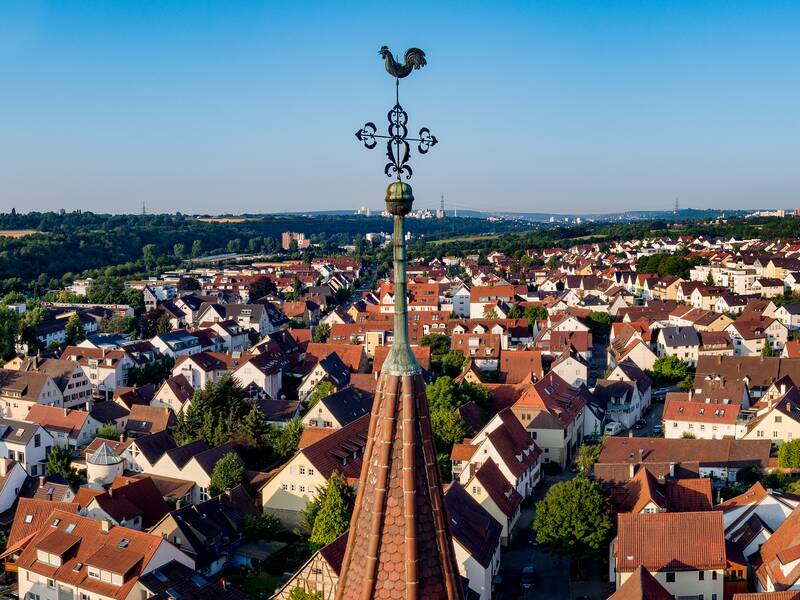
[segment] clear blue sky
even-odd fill
[[[414,45],[426,50],[430,64],[401,83],[401,99],[410,114],[412,128],[428,125],[442,142],[427,157],[413,159],[415,195],[420,206],[436,206],[440,193],[461,208],[580,212],[670,207],[677,196],[684,207],[800,207],[800,1],[582,1],[445,3],[398,1],[395,15],[389,3],[132,0],[2,0],[0,14],[0,208],[137,212],[144,199],[152,212],[261,212],[380,206],[385,185],[382,152],[363,150],[352,134],[368,119],[382,125],[393,100],[393,82],[383,69],[377,50],[385,43],[397,54]]]

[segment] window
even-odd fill
[[[32,592],[29,592],[27,596],[27,599],[30,600],[41,600],[39,595]]]
[[[88,594],[82,592],[80,595],[80,600],[90,600]]]
[[[314,474],[315,473],[313,468],[309,468],[308,470],[308,474],[309,476],[313,476]]]
[[[300,466],[299,469],[299,474],[301,475],[305,475],[306,471],[305,467],[304,466]]]
[[[34,437],[34,447],[40,447],[41,443],[41,438],[40,434],[35,434]]]
[[[717,595],[718,594],[714,593],[712,595],[712,600],[717,600]]]
[[[671,583],[671,582],[675,582],[675,573],[673,572],[667,572],[666,575],[666,582]]]
[[[284,491],[288,491],[288,484],[282,484],[282,488]]]
[[[55,581],[52,579],[47,579],[47,587],[51,589],[55,589],[56,585],[55,586]]]
[[[717,580],[718,576],[717,572],[716,571],[712,571],[712,580]]]
[[[781,423],[782,421],[782,416],[775,416],[774,418],[774,422],[777,423]]]
[[[472,490],[474,495],[475,494],[477,495],[481,493],[481,487],[477,486],[473,486]]]
[[[698,573],[698,577],[700,581],[703,581],[704,579],[704,575],[705,575],[704,571],[699,571]]]

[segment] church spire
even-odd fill
[[[411,210],[414,198],[411,186],[400,179],[401,175],[412,176],[408,164],[407,115],[398,102],[390,113],[387,174],[396,173],[398,179],[387,186],[386,205],[394,220],[393,254],[394,268],[394,339],[377,384],[349,536],[336,593],[336,600],[462,600],[463,593],[446,513],[423,378],[409,345],[404,218]],[[368,148],[375,146],[375,125],[368,123],[356,134]],[[426,128],[420,131],[420,151],[424,153],[437,141]],[[397,64],[386,49],[387,70],[395,75],[412,71]],[[406,52],[406,63],[425,64],[424,54],[416,48]]]

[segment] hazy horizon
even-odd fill
[[[728,210],[798,207],[800,126],[797,108],[800,4],[786,1],[546,2],[433,6],[429,3],[404,2],[400,32],[384,4],[245,2],[142,3],[129,1],[68,3],[39,0],[9,0],[0,7],[0,75],[6,85],[0,100],[0,211],[53,210],[138,213],[144,200],[150,212],[223,214],[296,212],[380,207],[386,184],[382,149],[366,151],[352,134],[368,120],[383,128],[395,92],[377,51],[383,43],[400,55],[411,45],[425,49],[430,64],[401,82],[401,101],[409,113],[412,133],[427,125],[441,142],[425,158],[413,154],[415,205],[434,209],[444,192],[447,209],[564,214],[598,214],[630,210],[669,210],[677,197],[682,207]]]

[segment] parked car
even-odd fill
[[[615,421],[606,424],[604,428],[604,433],[607,435],[616,435],[622,431],[622,427],[620,423]]]
[[[532,547],[538,547],[539,544],[537,539],[536,532],[531,530],[528,533],[528,545]]]
[[[645,427],[647,423],[644,419],[639,419],[633,424],[633,428],[637,430],[641,429]]]
[[[521,586],[525,589],[529,589],[535,587],[535,578],[536,574],[533,566],[526,566],[522,568],[521,579]]]
[[[661,434],[662,432],[662,426],[661,424],[657,424],[653,426],[652,431],[652,435],[657,436]]]

